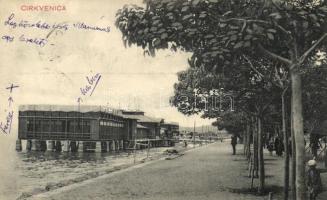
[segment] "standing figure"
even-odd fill
[[[275,145],[276,155],[278,156],[282,156],[283,152],[283,144],[280,138],[278,136],[275,138],[274,147]]]
[[[310,136],[310,142],[311,152],[313,157],[317,157],[317,153],[319,145],[318,147],[318,137],[316,135],[312,134]]]
[[[237,137],[234,133],[231,137],[231,143],[233,150],[233,155],[237,154],[236,153],[237,138]]]
[[[308,163],[309,168],[307,174],[307,186],[310,200],[315,200],[317,196],[321,191],[322,187],[322,184],[320,174],[318,170],[316,168],[316,161],[314,160],[309,160]]]
[[[184,140],[184,147],[186,148],[188,145],[186,140]]]
[[[269,142],[268,143],[267,148],[270,154],[271,156],[274,149],[274,142],[272,138],[271,138]]]

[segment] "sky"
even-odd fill
[[[5,123],[9,110],[14,112],[11,136],[17,137],[17,121],[18,105],[25,104],[54,104],[77,105],[77,98],[82,97],[81,105],[102,105],[116,108],[139,109],[145,111],[147,115],[164,118],[168,121],[178,122],[182,126],[193,126],[195,120],[198,126],[211,124],[212,121],[202,119],[198,116],[186,117],[168,104],[169,97],[173,95],[173,86],[177,81],[177,72],[187,69],[187,59],[191,53],[179,52],[172,52],[168,50],[159,51],[155,57],[143,57],[143,50],[139,47],[133,46],[126,49],[123,45],[121,32],[114,26],[116,11],[126,4],[135,4],[142,5],[142,0],[118,0],[102,1],[98,0],[90,1],[85,0],[77,1],[8,1],[0,0],[0,5],[7,5],[0,8],[0,33],[1,37],[0,44],[0,122]],[[45,22],[50,24],[67,23],[70,28],[66,31],[54,31],[48,38],[47,43],[43,46],[22,41],[22,37],[27,38],[45,38],[51,30],[43,30],[35,28],[23,28],[19,27],[13,28],[5,23],[11,14],[15,15],[11,21],[19,22],[24,19],[30,23]],[[40,11],[23,11],[22,6],[31,6],[64,5],[67,10],[50,12]],[[92,95],[82,95],[80,89],[88,85],[86,77],[91,77],[97,75],[102,75]],[[97,31],[72,28],[72,24],[82,22],[88,25],[103,27],[110,27],[110,33]],[[20,87],[14,89],[11,94],[7,88],[12,83]],[[5,41],[4,36],[14,38],[12,42]],[[9,107],[8,97],[12,97],[13,101]],[[0,134],[2,138],[8,136]]]

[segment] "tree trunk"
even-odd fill
[[[243,153],[246,158],[247,158],[247,148],[248,144],[247,146],[248,142],[248,128],[247,130],[248,126],[246,123],[245,128],[245,130],[243,136],[244,140],[243,141]]]
[[[292,151],[291,168],[291,183],[292,199],[295,200],[296,200],[296,187],[295,183],[296,175],[296,169],[295,171],[296,165],[296,154],[295,149],[296,147],[293,128],[292,121],[291,123],[291,133],[292,147]],[[292,119],[292,114],[291,116],[291,121]]]
[[[285,152],[284,167],[284,200],[288,200],[289,181],[289,147],[288,143],[289,139],[288,133],[286,130],[286,119],[285,100],[285,93],[287,89],[285,89],[282,94],[282,128],[284,139],[284,148]]]
[[[258,156],[259,174],[259,186],[258,191],[261,195],[264,192],[265,178],[264,162],[263,151],[263,141],[262,126],[262,122],[260,117],[257,118],[258,128],[257,132],[258,134]]]
[[[251,125],[247,124],[247,145],[246,143],[247,147],[247,150],[246,155],[249,161],[251,153],[251,151],[250,153],[251,144],[251,140],[250,136],[251,138],[250,126]]]
[[[306,200],[306,190],[304,176],[305,178],[305,154],[304,139],[303,126],[302,103],[302,95],[301,76],[298,71],[292,70],[291,69],[292,92],[292,115],[293,119],[292,120],[294,132],[294,135],[296,146],[295,150],[296,154],[296,200]]]
[[[254,166],[254,173],[255,171],[254,177],[257,178],[258,178],[258,137],[257,124],[255,120],[253,122],[253,154],[254,160],[253,158]]]

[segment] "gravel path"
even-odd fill
[[[46,193],[36,196],[31,199],[44,200],[84,200],[88,199],[103,200],[166,200],[231,200],[268,199],[268,196],[258,196],[243,193],[250,188],[251,181],[247,176],[247,164],[242,153],[242,145],[237,145],[238,154],[234,156],[231,153],[231,147],[228,141],[222,143],[218,142],[205,146],[187,151],[185,155],[171,160],[167,160],[161,159],[143,163],[135,166],[77,184],[65,187]],[[273,200],[282,199],[283,171],[283,157],[272,156],[265,152],[266,187],[275,189],[273,196]],[[327,199],[327,173],[322,173],[322,180],[324,187],[324,192],[319,195],[317,200]],[[254,179],[254,186],[258,186],[258,179]]]
[[[235,193],[230,191],[237,191],[250,187],[250,179],[246,177],[246,163],[241,153],[235,156],[231,156],[231,148],[228,142],[222,143],[218,142],[207,146],[205,146],[186,152],[184,156],[171,160],[163,160],[152,162],[141,167],[137,167],[114,174],[105,178],[96,179],[80,185],[75,186],[69,189],[58,191],[54,193],[44,194],[34,199],[72,200],[95,199],[108,199],[123,200],[127,199],[140,200],[146,199],[161,200],[167,199],[172,200],[214,199],[229,200],[236,199],[240,200],[245,199],[267,199],[267,197],[258,196]],[[238,151],[241,152],[242,145],[238,145]]]

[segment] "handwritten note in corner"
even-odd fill
[[[59,31],[63,31],[65,32],[74,29],[82,30],[87,31],[94,31],[106,33],[109,33],[111,30],[110,26],[101,27],[94,25],[88,24],[85,22],[80,21],[72,23],[65,23],[67,22],[59,23],[60,22],[51,23],[41,19],[36,21],[29,20],[24,18],[18,19],[13,12],[5,20],[3,25],[13,30],[18,29],[24,29],[22,30],[33,29],[43,31],[48,31],[49,33],[43,38],[32,36],[25,34],[16,35],[12,34],[5,34],[1,36],[2,40],[7,43],[11,43],[16,41],[25,43],[29,45],[35,45],[39,47],[45,47],[49,42],[49,37],[53,32],[54,30]]]

